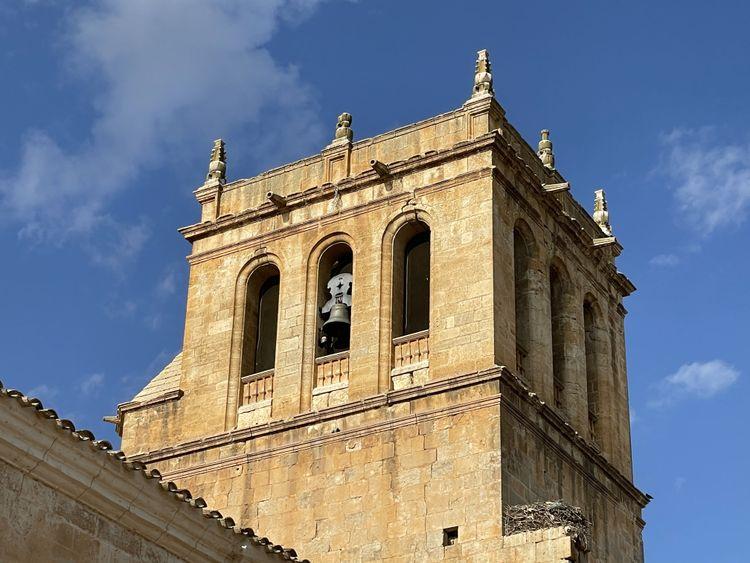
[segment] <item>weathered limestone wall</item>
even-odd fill
[[[502,546],[497,554],[497,561],[504,563],[556,563],[568,561],[575,561],[581,563],[587,563],[586,554],[579,552],[571,538],[563,527],[558,527],[526,532],[505,536],[502,541]]]
[[[641,533],[644,524],[640,517],[642,507],[648,502],[647,498],[631,484],[627,477],[605,462],[591,446],[578,436],[552,411],[517,385],[507,381],[503,386],[502,431],[502,492],[504,505],[516,505],[556,499],[581,508],[588,519],[593,523],[590,560],[617,563],[641,563],[643,559]]]
[[[113,520],[106,518],[79,502],[40,482],[28,477],[24,473],[0,460],[0,555],[0,560],[7,563],[26,563],[32,561],[129,561],[173,562],[182,561],[159,546],[156,542],[147,540]]]
[[[251,270],[267,261],[276,264],[280,271],[280,311],[271,417],[277,419],[310,410],[314,378],[317,302],[317,258],[330,244],[341,241],[351,245],[354,258],[353,300],[348,385],[344,400],[357,400],[388,390],[392,356],[390,317],[391,296],[384,278],[391,278],[390,247],[384,240],[405,222],[419,218],[431,228],[431,301],[429,379],[437,379],[494,366],[493,334],[485,328],[492,322],[492,197],[489,173],[490,151],[477,149],[425,170],[415,170],[388,187],[380,183],[369,190],[354,191],[341,195],[341,212],[329,210],[331,199],[291,212],[289,218],[279,215],[211,236],[216,251],[193,257],[190,274],[180,387],[184,392],[177,411],[159,406],[160,413],[180,418],[181,422],[163,421],[146,432],[130,431],[122,444],[131,452],[143,451],[201,436],[207,436],[236,427],[239,391],[239,359],[244,281]],[[129,425],[138,427],[137,418],[158,419],[162,414],[144,415],[129,412],[124,415]],[[230,238],[247,242],[226,248]],[[287,221],[288,229],[277,223]]]
[[[347,176],[353,177],[372,171],[369,161],[374,158],[388,164],[404,161],[414,156],[450,148],[457,142],[469,139],[466,122],[466,113],[460,109],[374,137],[352,143],[350,155],[343,156],[347,151],[334,148],[325,150],[320,154],[271,170],[255,178],[233,182],[226,187],[221,198],[221,215],[241,213],[246,210],[256,208],[266,203],[266,192],[271,191],[283,196],[304,192],[328,182],[336,182]]]
[[[568,377],[565,386],[564,407],[561,413],[581,435],[590,441],[583,306],[586,299],[592,299],[599,311],[601,355],[596,375],[599,399],[598,403],[597,442],[604,455],[626,475],[632,472],[627,401],[627,383],[623,377],[625,354],[622,317],[622,289],[612,281],[616,279],[611,248],[606,246],[595,247],[580,240],[582,230],[571,230],[569,225],[555,218],[568,204],[569,192],[550,194],[524,176],[517,162],[510,161],[500,152],[494,152],[495,167],[493,197],[493,231],[495,346],[497,363],[517,368],[515,350],[516,337],[513,262],[513,228],[520,229],[531,248],[528,277],[531,281],[530,346],[524,377],[544,402],[554,406],[550,291],[550,268],[554,265],[563,273],[565,289],[565,372]]]
[[[227,186],[209,181],[195,193],[202,206],[202,222],[181,230],[193,246],[180,381],[170,400],[120,410],[124,450],[156,465],[183,486],[192,487],[242,522],[293,544],[313,560],[432,559],[486,560],[488,554],[514,561],[558,561],[571,538],[541,536],[512,541],[500,535],[502,505],[560,498],[588,509],[597,527],[595,560],[613,561],[621,546],[627,561],[640,561],[640,505],[646,501],[632,485],[622,299],[634,288],[613,266],[620,247],[571,196],[563,176],[544,167],[534,151],[505,120],[503,109],[491,97],[475,97],[458,110],[354,144],[341,137],[318,155]],[[430,327],[424,341],[429,356],[412,375],[392,374],[395,354],[392,340],[393,248],[398,230],[410,221],[423,221],[431,230]],[[254,270],[270,262],[280,270],[280,305],[272,395],[238,417],[242,393],[240,356],[247,280]],[[316,376],[318,262],[329,245],[347,243],[353,254],[351,349],[338,368],[347,375],[331,386],[318,386]],[[532,408],[512,385],[500,406],[499,384],[459,382],[505,366],[517,373],[514,267],[514,229],[521,229],[529,243],[529,353],[521,376],[548,406]],[[550,270],[555,264],[564,279],[564,401],[559,409],[554,404]],[[584,302],[594,303],[602,322],[595,333],[597,386],[588,384]],[[442,528],[459,525],[459,542],[443,547]],[[589,417],[591,388],[598,389],[597,417]],[[379,159],[388,169],[377,174],[369,159]]]
[[[209,503],[242,524],[260,530],[281,542],[293,542],[297,551],[315,562],[451,560],[483,561],[502,546],[501,527],[499,382],[495,376],[467,377],[459,384],[432,382],[425,389],[393,392],[388,403],[367,411],[354,404],[324,414],[321,421],[308,424],[300,420],[296,428],[290,423],[246,442],[237,436],[232,442],[201,449],[197,441],[194,451],[164,453],[170,457],[150,462],[180,486],[200,491]],[[443,529],[458,526],[458,543],[443,547]]]

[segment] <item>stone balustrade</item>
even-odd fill
[[[428,378],[429,354],[429,329],[398,337],[393,339],[393,367],[391,372],[392,388],[399,389],[417,384],[423,384],[427,382]]]
[[[260,402],[271,399],[273,394],[273,384],[274,368],[264,371],[248,375],[242,377],[242,406]]]
[[[348,383],[349,369],[349,352],[345,351],[321,357],[316,359],[316,387],[325,387],[330,385]]]
[[[394,351],[394,368],[397,369],[406,366],[408,366],[429,360],[429,330],[426,330],[398,337],[393,339]]]

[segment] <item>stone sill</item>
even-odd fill
[[[238,410],[239,414],[250,412],[264,408],[270,407],[272,403],[272,398],[271,398],[255,402],[240,406]]]
[[[427,369],[429,366],[429,360],[425,360],[423,361],[391,369],[391,377],[396,376],[422,369]]]
[[[312,394],[314,396],[332,392],[334,391],[348,388],[348,381],[340,382],[324,386],[317,387],[313,389]]]

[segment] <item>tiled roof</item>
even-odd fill
[[[156,375],[132,400],[134,402],[144,402],[178,389],[180,383],[182,351],[175,356],[173,360]]]
[[[39,399],[27,396],[18,390],[5,388],[0,380],[0,399],[14,400],[21,406],[29,409],[30,414],[46,420],[60,432],[68,433],[74,439],[88,444],[95,453],[107,456],[114,463],[120,464],[124,468],[141,475],[143,479],[151,481],[155,493],[171,497],[172,502],[183,502],[197,510],[204,518],[216,520],[217,526],[226,530],[227,540],[240,543],[246,542],[251,546],[277,558],[281,561],[289,561],[303,563],[309,563],[308,560],[299,559],[294,549],[285,548],[272,542],[267,538],[259,536],[250,528],[239,528],[231,517],[225,517],[218,511],[209,509],[203,498],[193,496],[189,490],[180,488],[173,482],[163,482],[160,472],[155,469],[150,469],[142,462],[128,459],[122,451],[113,450],[111,443],[105,440],[97,440],[91,430],[77,429],[70,420],[59,418],[55,411],[44,407]]]

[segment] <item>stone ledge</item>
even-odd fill
[[[429,369],[429,359],[424,361],[418,362],[408,365],[402,366],[398,368],[393,368],[391,371],[391,377],[396,376],[411,372],[422,369]]]
[[[247,413],[251,412],[265,408],[271,407],[272,399],[267,399],[259,401],[240,406],[238,410],[239,414]]]
[[[349,387],[348,381],[340,382],[318,387],[315,387],[312,391],[312,395],[314,396],[332,392],[338,390],[345,389]]]

